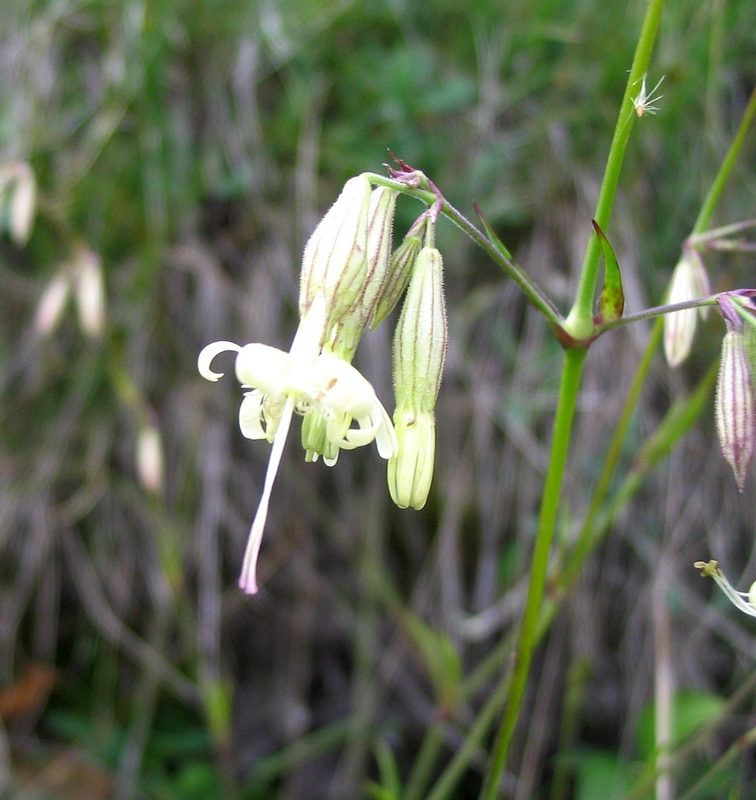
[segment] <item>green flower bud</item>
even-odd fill
[[[394,383],[397,404],[429,412],[434,409],[444,367],[447,341],[447,324],[443,286],[443,264],[441,254],[436,248],[424,247],[416,258],[409,286],[394,338],[393,361]]]
[[[373,329],[392,311],[407,286],[416,259],[422,245],[424,230],[428,217],[424,214],[412,227],[391,257],[382,293],[375,308],[371,325]]]
[[[329,332],[333,324],[355,303],[364,283],[367,267],[367,228],[371,189],[369,180],[362,174],[347,181],[339,197],[315,229],[304,250],[301,275],[299,305],[300,317],[304,318],[316,297],[321,296],[325,298],[327,321],[324,331]]]
[[[685,360],[690,353],[699,314],[704,319],[708,310],[703,306],[700,310],[693,308],[667,314],[664,318],[664,348],[667,361],[670,367],[675,368]],[[697,299],[710,293],[708,277],[704,266],[696,250],[687,250],[683,255],[673,272],[667,299],[669,305]]]
[[[733,470],[739,490],[743,491],[747,471],[754,454],[754,389],[750,366],[745,350],[743,331],[729,330],[724,337],[717,385],[715,405],[715,421],[722,455]]]
[[[447,325],[443,290],[442,259],[439,250],[425,246],[418,254],[395,335],[393,373],[397,406],[394,417],[398,446],[398,453],[389,460],[388,471],[389,489],[393,500],[400,507],[422,508],[427,500],[432,477],[435,446],[435,423],[434,410],[444,366],[447,340]]]

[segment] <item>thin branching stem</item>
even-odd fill
[[[494,245],[489,238],[443,197],[441,212],[453,222],[477,244],[518,284],[529,301],[551,324],[562,327],[563,320],[551,301],[543,291],[522,268],[517,265]],[[425,189],[411,186],[396,180],[372,173],[367,176],[373,184],[389,187],[420,200],[430,207],[439,199],[434,193]]]

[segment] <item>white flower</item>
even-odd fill
[[[320,352],[320,337],[312,337],[313,315],[308,313],[302,321],[290,353],[258,342],[241,346],[231,342],[219,341],[206,346],[198,356],[199,373],[208,380],[217,381],[223,374],[211,370],[212,360],[221,352],[232,351],[237,353],[235,368],[237,378],[247,391],[240,407],[239,421],[242,434],[249,439],[266,439],[273,444],[261,498],[250,532],[240,580],[241,589],[250,594],[257,592],[256,566],[272,489],[293,414],[305,415],[310,411],[317,411],[325,421],[325,439],[329,452],[336,455],[323,459],[330,465],[336,462],[339,449],[352,449],[375,441],[380,455],[386,460],[396,454],[397,448],[396,436],[390,418],[371,385],[354,367],[331,353]]]

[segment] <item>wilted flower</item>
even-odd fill
[[[708,562],[695,562],[694,567],[702,570],[701,575],[705,577],[712,577],[726,595],[738,609],[751,616],[756,617],[756,582],[752,583],[748,592],[741,592],[735,589],[718,566],[717,561],[711,560]]]
[[[447,340],[447,324],[443,289],[442,260],[440,252],[435,247],[425,247],[418,253],[394,340],[394,383],[397,406],[394,417],[399,448],[397,454],[388,461],[388,484],[393,501],[400,507],[421,509],[427,500],[433,473],[435,442],[435,419],[434,410],[444,366]]]
[[[682,257],[674,269],[667,298],[667,304],[675,304],[694,300],[708,295],[710,291],[707,273],[698,253],[693,248],[685,248]],[[705,307],[699,309],[691,308],[666,314],[664,318],[664,350],[669,367],[676,367],[686,359],[691,349],[699,313],[703,319],[709,310]]]

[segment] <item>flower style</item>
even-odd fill
[[[200,374],[208,380],[217,382],[224,374],[211,370],[212,360],[224,351],[236,351],[235,372],[246,393],[240,407],[239,421],[242,434],[249,439],[267,439],[273,445],[265,478],[262,496],[250,532],[239,585],[248,594],[257,593],[256,566],[273,486],[293,414],[305,415],[314,409],[325,422],[324,435],[328,454],[324,459],[329,466],[336,462],[339,449],[352,449],[375,441],[380,455],[388,460],[397,450],[396,437],[391,420],[370,383],[351,365],[331,353],[320,351],[320,337],[312,335],[324,318],[325,302],[315,301],[301,323],[289,353],[261,343],[242,345],[221,340],[208,345],[199,354],[198,365]],[[351,427],[354,420],[358,428]]]

